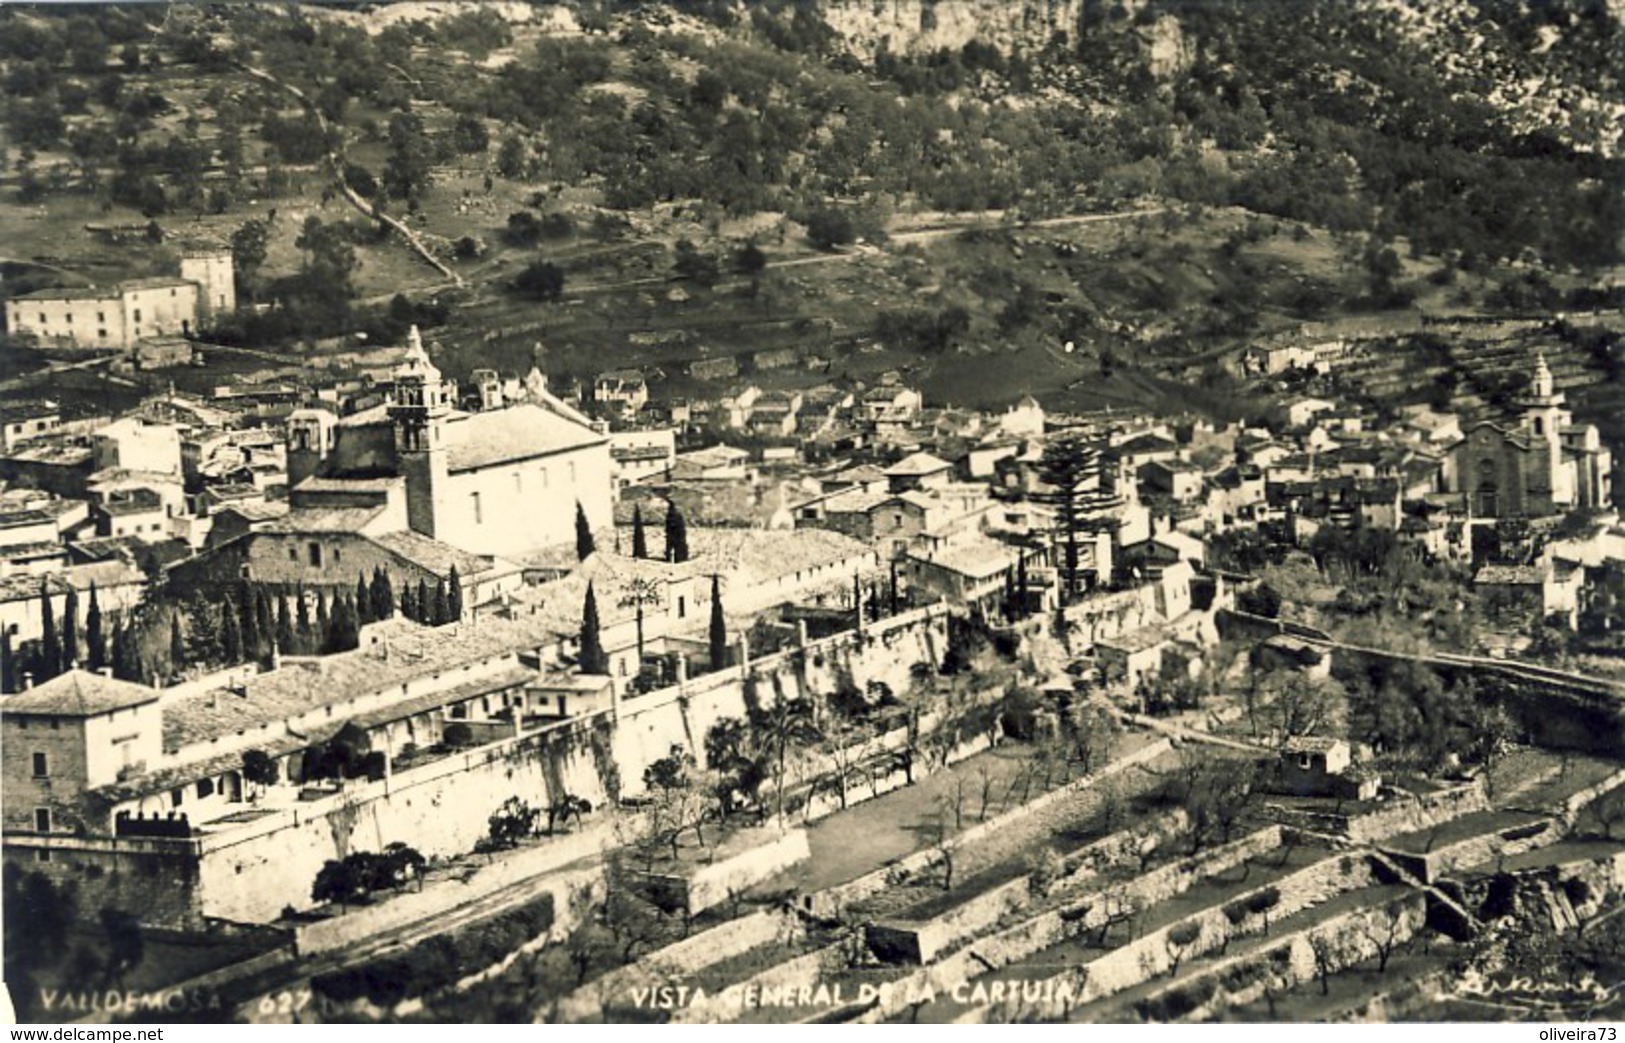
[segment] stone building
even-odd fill
[[[299,409],[288,418],[288,482],[305,506],[351,507],[356,496],[374,496],[379,479],[400,478],[404,484],[404,528],[477,555],[513,555],[572,540],[578,502],[595,528],[612,523],[612,465],[607,437],[565,415],[530,402],[473,414],[453,410],[445,381],[430,360],[414,326],[406,358],[393,372],[393,386],[386,404],[341,418],[319,409]]]
[[[1575,424],[1561,392],[1556,391],[1543,354],[1537,358],[1528,393],[1518,400],[1519,415],[1513,427],[1486,420],[1470,427],[1462,440],[1453,446],[1445,464],[1446,488],[1466,499],[1474,515],[1489,518],[1550,516],[1576,508],[1607,507],[1611,502],[1611,451],[1601,444],[1596,426]]]
[[[32,333],[48,346],[129,350],[145,338],[191,334],[217,315],[232,312],[236,306],[231,250],[223,249],[195,249],[182,254],[179,276],[126,280],[109,287],[47,289],[15,297],[6,302],[7,330],[12,333]]]

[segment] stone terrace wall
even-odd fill
[[[997,1022],[1061,1017],[1073,1007],[1114,995],[1169,971],[1175,960],[1168,936],[1176,927],[1193,923],[1198,929],[1196,940],[1178,952],[1182,961],[1218,950],[1230,940],[1265,931],[1265,917],[1253,915],[1232,926],[1223,908],[1274,886],[1280,893],[1279,902],[1268,914],[1269,921],[1277,921],[1348,890],[1372,883],[1370,863],[1356,856],[1335,856],[1323,860],[1275,882],[1251,889],[1226,901],[1130,941],[1084,966],[1064,972],[1054,980],[1070,987],[1050,989],[1043,998],[1030,1002],[1019,992],[1000,1003],[970,1008],[956,1021]]]
[[[1058,943],[1104,926],[1132,900],[1148,907],[1189,889],[1198,879],[1226,871],[1282,844],[1281,827],[1269,827],[1236,841],[1170,864],[1106,890],[1098,891],[1083,899],[1047,911],[984,938],[898,981],[860,1021],[877,1021],[905,1009],[908,999],[928,991],[942,994],[989,971],[1025,959]],[[1283,886],[1281,903],[1287,902],[1287,890]]]
[[[1131,754],[1110,763],[1098,774],[1083,777],[962,832],[949,843],[951,850],[972,845],[1007,828],[1013,823],[1038,813],[1113,775],[1154,759],[1172,749],[1169,740],[1163,739],[1148,744]],[[895,862],[843,884],[803,897],[803,908],[814,917],[827,920],[838,919],[844,908],[886,889],[897,879],[931,870],[940,863],[939,852],[928,849],[918,851]]]

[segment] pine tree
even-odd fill
[[[719,577],[713,573],[711,588],[711,613],[709,627],[709,649],[712,671],[718,671],[726,666],[728,637],[724,612],[721,597]]]
[[[632,556],[636,559],[646,559],[649,557],[643,519],[641,512],[641,505],[634,504],[632,539]]]
[[[364,625],[373,622],[375,618],[372,611],[371,591],[367,584],[365,575],[358,573],[356,589],[353,601],[357,626]]]
[[[432,597],[425,579],[421,578],[417,585],[415,602],[417,613],[415,618],[417,622],[430,626],[437,625],[438,621],[434,619],[432,614],[433,606]]]
[[[432,611],[433,619],[433,625],[442,626],[453,621],[450,612],[449,598],[446,580],[440,579],[436,584]]]
[[[222,657],[225,664],[236,665],[244,661],[244,643],[238,608],[233,599],[228,595],[221,609],[221,635]]]
[[[589,582],[585,596],[581,629],[579,661],[580,671],[585,674],[605,674],[609,673],[607,659],[601,641],[599,613],[593,584]]]
[[[296,636],[292,615],[286,593],[278,594],[278,603],[276,625],[276,640],[279,651],[283,654],[292,654],[295,648]]]
[[[414,588],[410,584],[406,584],[403,588],[400,599],[400,614],[407,619],[415,621],[418,619],[418,605]]]
[[[78,613],[78,596],[76,588],[70,585],[67,592],[60,636],[61,649],[60,656],[60,672],[64,673],[79,666]]]
[[[394,617],[395,611],[395,597],[389,574],[380,566],[374,570],[370,591],[372,616],[376,620],[386,620]]]
[[[449,621],[456,622],[462,619],[464,607],[461,578],[454,563],[450,570],[447,583],[448,599],[448,613]]]
[[[96,586],[92,581],[89,592],[89,604],[86,617],[86,649],[85,656],[90,670],[99,671],[107,664],[107,653],[104,618],[100,608]]]
[[[1107,499],[1100,485],[1105,480],[1099,449],[1075,435],[1064,435],[1051,440],[1044,449],[1039,466],[1040,478],[1052,490],[1041,499],[1055,506],[1055,524],[1064,541],[1063,600],[1068,603],[1079,593],[1079,550],[1078,533],[1084,527],[1090,513]],[[1091,478],[1096,487],[1090,490]]]
[[[35,683],[40,683],[56,676],[60,670],[62,658],[62,648],[55,622],[52,601],[48,585],[42,582],[41,587],[41,607],[43,632],[38,660],[35,665]]]
[[[1026,554],[1018,551],[1016,590],[1017,604],[1017,615],[1022,616],[1026,614],[1028,602],[1028,580]]]
[[[685,519],[675,503],[669,500],[665,518],[666,560],[672,563],[681,563],[689,560],[689,551]]]
[[[579,560],[584,561],[595,552],[595,542],[589,521],[582,505],[578,499],[576,506],[575,526],[576,530],[576,547]]]

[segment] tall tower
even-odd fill
[[[1573,491],[1563,466],[1562,430],[1572,423],[1572,415],[1566,407],[1565,396],[1557,390],[1543,352],[1538,354],[1531,378],[1530,391],[1516,402],[1521,410],[1520,428],[1531,444],[1530,467],[1524,478],[1528,509],[1534,514],[1550,514],[1560,504],[1573,503]]]
[[[225,247],[192,248],[184,251],[181,258],[180,273],[182,278],[195,282],[199,287],[198,312],[195,325],[206,325],[216,317],[233,312],[236,307],[232,250]]]
[[[408,523],[411,529],[431,537],[437,536],[438,521],[444,515],[444,502],[449,493],[444,424],[449,411],[442,375],[426,354],[417,326],[410,328],[407,355],[393,372],[394,388],[389,413],[394,425],[396,455],[406,484]]]

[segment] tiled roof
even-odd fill
[[[152,688],[83,670],[72,670],[24,692],[0,699],[0,709],[7,713],[77,717],[97,716],[158,701],[159,693]]]
[[[383,512],[384,507],[363,508],[297,508],[289,510],[284,516],[265,525],[262,531],[269,533],[292,534],[317,533],[356,533]]]
[[[469,553],[413,531],[398,531],[370,537],[373,541],[411,563],[419,566],[439,576],[447,576],[454,566],[462,577],[469,577],[492,570],[498,561],[490,557]]]
[[[913,477],[935,474],[952,468],[952,464],[926,452],[918,452],[909,455],[883,470],[883,474],[889,477]]]
[[[116,290],[102,288],[65,287],[44,289],[10,298],[13,302],[61,300],[99,300],[110,301],[117,300],[119,295]]]
[[[251,678],[235,691],[225,688],[191,694],[164,707],[164,749],[169,750],[277,722],[357,697],[376,694],[414,680],[531,646],[533,629],[508,621],[488,618],[475,625],[433,628],[398,619],[369,627],[366,639],[378,639],[377,645],[295,664]]]
[[[446,428],[448,469],[454,472],[470,470],[602,444],[607,439],[596,432],[539,407],[526,404],[501,410],[469,415],[448,421]]]
[[[103,590],[123,585],[146,583],[146,575],[126,560],[121,559],[74,566],[66,570],[45,576],[20,575],[0,578],[0,603],[38,597],[43,586],[48,587],[52,594],[65,594],[70,585],[81,592],[87,592],[92,584]]]
[[[987,539],[976,539],[960,543],[953,543],[928,555],[914,552],[909,555],[911,559],[928,563],[936,567],[976,579],[985,579],[1001,573],[1015,565],[1017,556],[1014,550],[1006,544]]]

